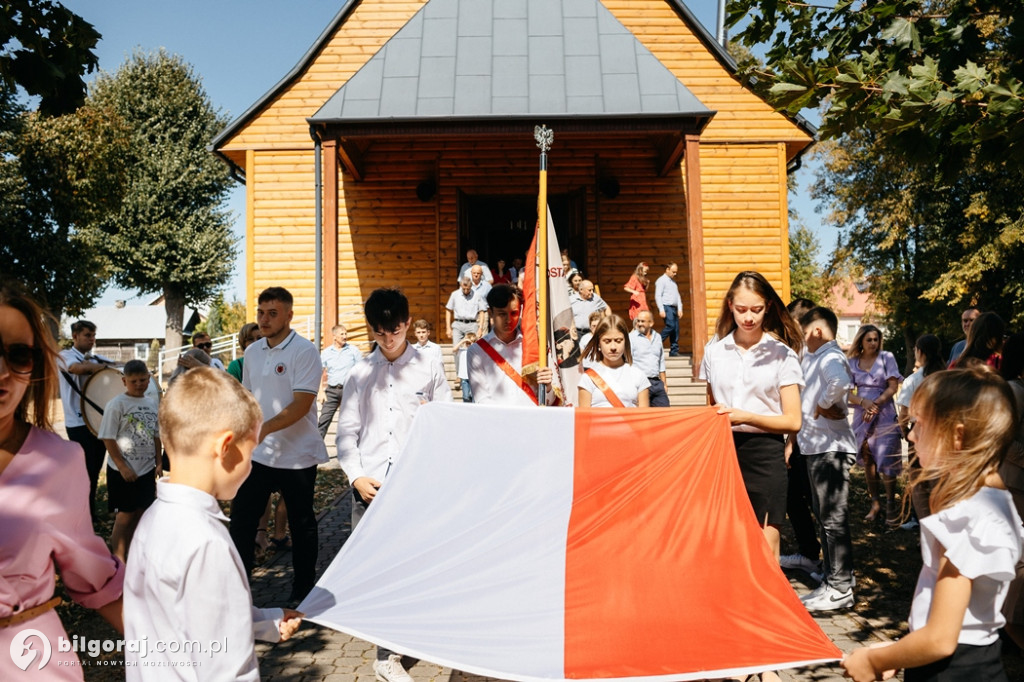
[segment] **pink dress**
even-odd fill
[[[44,603],[54,595],[56,569],[68,593],[78,604],[96,609],[121,597],[124,574],[124,565],[111,555],[103,540],[94,534],[88,507],[88,480],[82,449],[52,433],[33,427],[20,450],[0,476],[0,617],[12,616],[16,604],[23,610]],[[82,671],[74,651],[60,652],[57,637],[69,639],[54,609],[28,621],[0,629],[0,680],[82,680]],[[25,672],[15,666],[9,653],[12,641],[26,629],[38,630],[49,640],[52,657],[42,670],[37,669],[42,657],[43,644],[36,635],[23,641],[37,653]]]
[[[625,286],[630,289],[640,292],[639,294],[631,294],[628,313],[630,320],[634,320],[640,312],[649,310],[648,304],[645,296],[646,288],[634,272]]]

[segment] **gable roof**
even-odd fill
[[[427,120],[592,117],[625,117],[632,118],[682,116],[709,119],[713,114],[598,0],[430,0],[354,75],[310,118],[311,123],[338,123]]]

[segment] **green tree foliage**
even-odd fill
[[[237,333],[246,322],[246,308],[243,302],[235,300],[229,302],[225,301],[223,293],[218,293],[211,304],[206,319],[197,324],[196,331],[206,333],[214,338],[225,335]]]
[[[22,281],[37,298],[56,315],[64,312],[77,313],[90,306],[106,285],[108,270],[103,245],[93,239],[86,225],[118,207],[125,177],[124,157],[128,139],[118,120],[108,112],[87,106],[65,116],[45,117],[16,105],[13,92],[0,86],[0,147],[7,152],[0,159],[0,224],[5,238],[0,241],[0,274]]]
[[[866,4],[841,0],[832,7],[774,0],[734,0],[730,5],[730,23],[745,22],[737,37],[749,45],[767,44],[765,69],[749,64],[744,74],[776,107],[793,114],[806,107],[820,107],[826,168],[819,179],[817,196],[831,207],[831,219],[844,230],[841,253],[864,268],[876,300],[889,311],[889,322],[903,331],[909,348],[918,333],[933,332],[954,336],[959,309],[971,302],[1024,322],[1024,115],[1024,4],[983,0],[880,0]]]
[[[822,306],[834,305],[832,289],[839,280],[832,266],[821,266],[820,261],[821,246],[816,236],[806,225],[791,216],[791,226],[789,234],[790,279],[791,299],[807,298]]]
[[[767,92],[776,106],[792,113],[826,104],[821,129],[825,137],[836,137],[850,130],[865,128],[897,138],[906,150],[920,154],[952,146],[958,155],[973,155],[980,146],[982,155],[1002,158],[1020,148],[1024,132],[1024,3],[999,0],[875,0],[871,2],[840,0],[832,6],[773,0],[734,0],[729,4],[729,25],[746,22],[736,37],[748,45],[767,44],[766,61],[770,68],[746,74],[757,76],[758,86]]]
[[[96,69],[98,61],[93,51],[101,36],[92,25],[57,2],[50,0],[6,0],[0,7],[0,88],[15,92],[19,85],[30,95],[39,96],[39,112],[45,115],[57,115],[71,112],[84,101],[86,90],[83,75]]]
[[[216,112],[193,70],[180,58],[162,51],[151,54],[135,53],[115,74],[98,77],[88,100],[94,106],[113,111],[130,129],[128,186],[118,212],[94,223],[112,261],[114,280],[123,287],[164,294],[168,316],[166,346],[180,346],[184,306],[210,300],[229,279],[237,249],[228,214],[222,207],[231,183],[226,166],[205,149],[215,133],[226,125],[226,119]]]

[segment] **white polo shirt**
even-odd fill
[[[761,340],[745,352],[735,343],[734,334],[730,333],[726,338],[709,342],[706,347],[698,378],[709,382],[716,403],[760,415],[775,416],[782,414],[780,388],[791,385],[804,386],[804,380],[798,356],[791,348],[767,333],[763,333]],[[733,425],[733,431],[764,433],[762,429],[749,425]]]
[[[446,309],[452,312],[453,321],[466,320],[470,320],[476,322],[479,312],[487,309],[486,301],[477,295],[475,291],[471,289],[469,294],[464,294],[461,289],[452,292],[446,305]]]
[[[262,410],[264,421],[272,419],[294,400],[294,393],[308,393],[316,396],[319,390],[322,372],[320,355],[313,343],[301,337],[293,330],[282,343],[271,349],[263,337],[246,348],[243,366],[243,386],[252,392]],[[326,446],[317,428],[317,411],[315,399],[306,414],[291,426],[270,434],[254,450],[252,460],[263,465],[281,469],[303,469],[328,461]]]
[[[451,401],[452,395],[441,365],[429,355],[417,351],[408,343],[404,352],[393,362],[389,362],[378,349],[356,364],[349,376],[342,399],[336,441],[338,461],[350,482],[367,475],[383,483],[391,467],[398,459],[420,405],[432,401]]]
[[[71,428],[85,426],[81,411],[81,395],[71,387],[63,373],[61,373],[59,384],[64,415],[65,427]],[[95,362],[92,358],[87,359],[82,352],[73,347],[60,351],[58,358],[58,368],[65,371],[72,365],[84,362]],[[77,375],[68,373],[81,391],[84,387],[85,382],[89,375]]]

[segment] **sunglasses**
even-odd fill
[[[198,348],[207,350],[212,349],[212,342],[207,342],[205,343],[201,343],[196,346]]]
[[[38,349],[30,345],[17,343],[15,344],[4,344],[0,340],[0,357],[3,357],[6,365],[11,372],[17,374],[30,374],[34,366]]]

